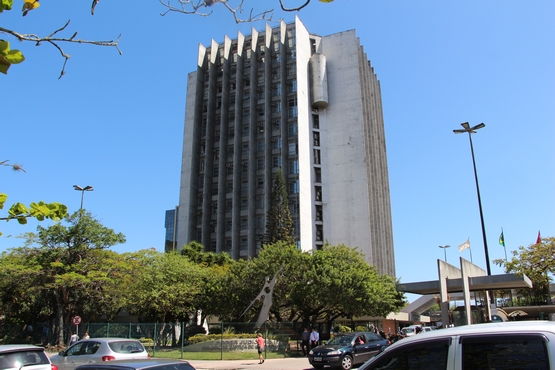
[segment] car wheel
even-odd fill
[[[353,364],[353,360],[351,356],[349,355],[345,355],[342,360],[341,364],[341,368],[344,370],[349,370],[352,368]]]

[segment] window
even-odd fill
[[[248,203],[246,198],[242,198],[241,201],[241,211],[244,211],[248,209]]]
[[[277,167],[281,167],[282,165],[282,163],[281,156],[275,156],[273,157],[272,158],[272,167],[276,168]]]
[[[282,141],[281,137],[273,137],[272,140],[272,149],[281,149],[282,145]]]
[[[462,370],[479,369],[495,369],[499,370],[512,369],[550,369],[546,345],[546,338],[539,334],[511,334],[510,336],[504,335],[486,335],[462,338]]]
[[[298,126],[297,122],[293,122],[288,124],[288,132],[290,136],[296,136],[298,132]]]
[[[319,115],[315,114],[312,115],[313,121],[313,128],[315,129],[319,129]]]
[[[320,133],[318,132],[314,132],[313,135],[313,145],[316,146],[320,146]]]
[[[257,141],[257,152],[264,152],[265,147],[264,143],[265,145],[264,141],[260,140],[261,141]]]
[[[297,80],[292,80],[288,82],[287,93],[293,93],[297,92]]]
[[[297,153],[297,143],[295,142],[290,142],[288,148],[289,149],[288,152],[289,155],[296,155]]]
[[[281,78],[281,72],[280,68],[274,68],[272,71],[272,78],[273,80],[277,80]]]
[[[290,181],[289,186],[289,194],[298,194],[299,192],[299,180],[293,180],[295,181]]]
[[[272,96],[277,96],[281,95],[281,83],[277,83],[272,86]]]
[[[248,228],[248,220],[247,218],[243,218],[241,219],[240,228],[242,230],[247,230]]]
[[[315,182],[320,183],[322,182],[322,179],[321,168],[315,168]]]
[[[281,101],[275,101],[272,103],[271,112],[274,113],[280,113],[281,111]]]
[[[256,208],[259,209],[263,209],[264,207],[264,197],[262,196],[257,196],[256,201]]]
[[[432,341],[422,341],[399,347],[395,350],[381,356],[381,360],[369,369],[382,370],[388,369],[393,370],[417,369],[438,370],[444,370],[446,369],[450,338],[441,338],[443,339]],[[497,364],[493,367],[498,369]]]
[[[261,177],[257,179],[257,189],[264,189],[264,178]]]
[[[291,175],[298,174],[299,172],[299,165],[297,160],[292,160],[294,161],[289,161],[289,174]]]
[[[297,99],[295,98],[293,98],[288,100],[288,118],[294,118],[298,116]]]
[[[314,149],[314,164],[318,164],[322,163],[320,161],[320,150]]]

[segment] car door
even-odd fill
[[[368,342],[368,346],[367,350],[368,356],[367,360],[375,355],[381,351],[382,347],[387,345],[384,339],[380,335],[373,333],[367,332],[369,333],[365,333],[366,339],[367,344]]]
[[[57,356],[52,357],[52,360],[56,366],[58,366],[59,370],[73,370],[77,366],[81,364],[82,359],[80,358],[82,350],[87,343],[86,341],[80,341],[63,351]]]
[[[80,354],[78,360],[79,365],[88,364],[99,362],[102,362],[102,357],[96,353],[100,347],[100,342],[95,341],[91,340],[83,344],[81,348]]]

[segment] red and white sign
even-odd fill
[[[80,316],[73,316],[71,320],[74,325],[79,325],[81,322],[82,321]]]

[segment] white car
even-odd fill
[[[545,321],[526,321],[522,322],[510,322],[479,324],[463,326],[432,331],[424,335],[416,335],[399,341],[386,348],[379,354],[361,366],[358,370],[413,369],[442,370],[505,369],[555,369],[555,322]]]
[[[58,354],[51,357],[52,363],[58,366],[59,370],[72,370],[81,365],[93,363],[101,363],[105,361],[120,360],[145,359],[151,358],[140,341],[134,339],[118,338],[92,338],[79,341]]]
[[[28,345],[0,345],[0,370],[58,370],[57,366],[51,364],[49,357],[45,353],[43,347]]]

